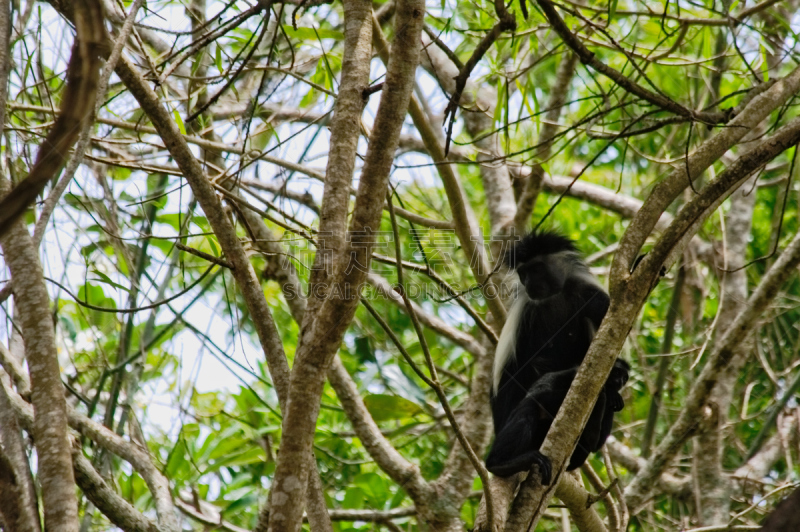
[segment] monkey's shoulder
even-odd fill
[[[589,317],[594,321],[597,315],[601,320],[607,311],[610,301],[608,295],[597,286],[597,290],[565,290],[548,298],[529,302],[524,309],[523,317],[528,323],[539,321],[541,325],[550,322],[561,328],[566,320],[580,319],[582,317]]]

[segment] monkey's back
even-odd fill
[[[566,290],[547,299],[527,302],[521,317],[513,356],[509,358],[504,368],[497,391],[491,402],[496,432],[504,426],[508,415],[523,399],[533,384],[545,373],[565,370],[579,365],[585,356],[594,334],[608,307],[608,296],[600,289],[588,291],[584,288],[576,290]]]

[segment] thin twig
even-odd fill
[[[405,303],[408,314],[412,321],[425,357],[430,375],[430,385],[437,395],[451,425],[461,445],[481,479],[486,502],[487,514],[490,523],[494,523],[494,504],[489,481],[489,474],[482,461],[477,455],[461,429],[450,406],[446,395],[438,378],[437,370],[415,311],[407,295],[403,282],[403,273],[400,238],[391,194],[387,200],[394,239],[396,257],[399,292]]]

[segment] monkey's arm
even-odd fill
[[[599,451],[612,431],[614,413],[620,411],[624,406],[623,398],[619,392],[628,379],[629,365],[623,359],[618,359],[615,364],[600,394],[590,417],[570,461],[569,470],[576,468],[583,464],[590,453]]]
[[[604,387],[609,403],[608,407],[611,412],[618,412],[622,410],[624,406],[623,398],[619,392],[623,388],[629,377],[629,366],[627,362],[621,359],[617,359],[606,383]]]

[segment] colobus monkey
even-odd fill
[[[495,355],[491,402],[496,439],[487,461],[488,470],[499,476],[508,476],[527,469],[535,463],[540,466],[543,482],[550,483],[550,460],[539,452],[539,448],[579,366],[585,356],[594,335],[608,309],[609,297],[589,271],[571,240],[557,233],[538,232],[529,234],[516,243],[506,256],[506,264],[517,272],[522,287],[512,308],[500,336]],[[618,361],[590,417],[589,425],[600,429],[586,428],[567,469],[573,469],[583,463],[590,452],[600,448],[610,433],[613,413],[622,408],[622,399],[618,392],[627,380],[628,366],[624,361]]]

